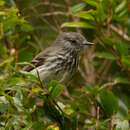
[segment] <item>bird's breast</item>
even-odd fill
[[[73,72],[73,70],[77,67],[78,63],[78,55],[77,55],[72,51],[65,51],[67,52],[62,53],[64,52],[61,52],[56,55],[48,57],[44,63],[44,64],[38,67],[37,66],[37,71],[35,69],[30,72],[38,77],[38,76],[37,72],[38,71],[39,75],[41,80],[50,79],[48,80],[56,79],[57,76],[59,80],[59,77],[63,77],[61,76],[64,75],[65,72]]]

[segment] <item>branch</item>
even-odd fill
[[[33,32],[32,34],[34,38],[34,39],[38,45],[41,50],[43,50],[43,47],[40,42],[38,36],[37,38],[37,34],[36,36]]]
[[[50,2],[39,2],[41,3],[39,3],[33,7],[43,6],[46,5],[44,6],[50,5],[50,3]],[[51,6],[52,5],[54,7],[55,7],[59,8],[57,7],[62,8],[66,9],[66,7],[62,5],[54,3],[51,2]]]
[[[124,40],[129,41],[130,41],[130,37],[121,30],[115,26],[111,24],[110,27],[111,29],[124,39]]]
[[[40,16],[36,9],[33,7],[31,7],[31,10],[34,11],[34,12],[36,15],[38,17],[44,22],[50,26],[50,28],[51,28],[56,32],[58,32],[57,28],[54,27],[56,26],[51,25],[47,20]]]
[[[56,26],[58,30],[58,32],[61,32],[61,28],[59,22],[58,24],[58,20],[56,16],[57,15],[52,15],[52,16],[54,23]],[[54,6],[53,8],[52,4],[50,0],[46,0],[50,2],[50,6],[49,7],[50,13],[53,13],[54,11]]]
[[[98,83],[99,85],[103,82],[104,78],[106,75],[107,74],[108,74],[110,68],[112,63],[112,61],[108,60],[106,62],[106,68],[105,66],[103,73],[102,71],[102,75],[100,72],[100,76],[101,75],[99,80]]]
[[[111,82],[109,82],[103,85],[99,88],[99,91],[105,88],[116,85],[118,83],[115,81]]]
[[[83,78],[86,82],[88,81],[86,75],[82,69],[78,66],[78,70]]]

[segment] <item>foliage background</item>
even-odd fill
[[[129,130],[130,110],[130,52],[129,54],[130,46],[130,2],[127,0],[76,0],[65,0],[61,1],[53,0],[27,0],[0,0],[0,130],[17,129],[33,129],[31,130],[39,129],[56,130],[61,129],[76,130],[108,130],[106,129],[115,130]],[[55,81],[51,81],[48,86],[50,95],[50,97],[46,98],[45,94],[48,93],[41,85],[38,79],[29,73],[22,71],[22,67],[34,57],[40,51],[52,44],[59,32],[62,31],[76,31],[82,33],[88,40],[95,43],[94,47],[85,48],[80,57],[80,64],[77,71],[74,75],[71,81],[67,83],[65,88],[64,86],[59,84]],[[63,121],[63,115],[55,105],[53,100],[54,98],[66,114]],[[29,88],[24,86],[27,86],[31,82],[32,84]]]

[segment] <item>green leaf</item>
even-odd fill
[[[1,92],[0,94],[4,96],[6,99],[8,101],[12,103],[14,102],[13,97],[9,96],[8,94],[4,93]]]
[[[43,89],[41,88],[32,88],[32,93],[44,92],[43,91]]]
[[[0,113],[2,113],[2,114],[7,112],[8,110],[8,106],[9,105],[5,104],[0,103]]]
[[[113,60],[117,59],[116,58],[112,53],[107,52],[103,51],[105,52],[96,52],[96,56],[102,58]]]
[[[32,129],[35,130],[40,130],[44,129],[44,124],[45,126],[44,121],[35,121],[34,123],[33,121]]]
[[[114,121],[114,125],[115,123],[116,125],[115,129],[118,130],[129,130],[129,126],[130,128],[128,120],[122,120],[116,119],[118,120]]]
[[[2,46],[1,42],[0,44],[0,56],[3,58],[7,58],[8,56],[7,55],[7,51],[6,47]]]
[[[94,29],[94,26],[88,23],[84,22],[67,22],[63,24],[62,23],[62,27],[74,27],[87,28]]]
[[[103,21],[104,23],[107,18],[107,15],[105,11],[104,12],[104,7],[102,3],[101,2],[97,5],[96,16],[97,21],[101,22],[103,25]]]
[[[114,46],[116,51],[121,55],[119,56],[128,56],[129,54],[129,47],[125,42],[119,41],[118,41],[116,45],[117,46]]]
[[[111,116],[116,112],[117,112],[118,108],[118,103],[117,99],[113,93],[108,89],[102,89],[102,91],[98,94],[97,99],[100,104],[106,113],[107,114]]]
[[[90,10],[88,11],[83,11],[75,14],[76,17],[77,15],[77,17],[89,20],[94,20],[94,16],[93,18],[92,13],[96,12],[94,10]]]
[[[52,90],[50,93],[50,97],[53,99],[54,99],[60,94],[63,89],[63,87],[61,85],[57,84]]]
[[[6,31],[19,24],[24,23],[25,23],[25,20],[19,17],[18,14],[19,10],[16,8],[13,8],[6,10],[7,14],[8,14],[3,21],[3,25],[4,31]]]
[[[108,37],[104,39],[103,38],[103,42],[106,44],[111,46],[115,44],[116,42],[114,38],[110,38],[110,36],[108,39]]]
[[[115,114],[113,118],[115,118],[113,120],[117,130],[128,130],[129,126],[128,120],[126,120],[128,117],[128,109],[126,105],[124,104],[123,100],[118,99],[120,100],[118,100],[119,106],[119,108],[117,114],[116,112],[116,116]]]
[[[23,24],[22,26],[22,30],[26,32],[28,32],[33,31],[33,27],[29,24]]]
[[[122,64],[123,64],[128,68],[130,68],[130,56],[122,56],[121,59]]]
[[[47,89],[48,87],[49,92],[51,92],[53,88],[57,86],[58,83],[54,80],[51,80],[49,83]]]
[[[0,2],[0,6],[3,6],[5,3],[5,1],[1,0]]]
[[[116,7],[115,12],[116,13],[118,13],[123,10],[126,6],[126,1],[124,0]]]
[[[21,112],[23,111],[23,107],[22,103],[20,99],[16,97],[13,97],[14,105],[20,113]]]
[[[2,11],[0,11],[0,15],[4,15],[2,16],[6,15],[6,12]]]
[[[0,67],[1,67],[7,64],[11,64],[14,60],[14,57],[13,57],[6,59],[2,62],[0,63]]]
[[[130,84],[129,78],[128,80],[126,77],[123,77],[119,76],[121,77],[116,77],[115,80],[118,84],[119,83]]]
[[[20,77],[18,76],[22,77],[21,76],[26,79],[28,79],[28,80],[33,82],[34,81],[38,81],[38,78],[34,75],[32,73],[20,70],[21,71],[16,71],[13,76],[14,76],[18,77],[16,76]]]
[[[57,97],[63,89],[63,87],[57,82],[53,80],[51,80],[48,86],[48,89],[50,93],[50,97],[53,99]]]
[[[0,103],[8,104],[8,102],[6,98],[4,97],[6,96],[0,96]]]
[[[117,113],[116,113],[115,117],[121,119],[126,119],[128,116],[128,108],[127,107],[122,100],[118,99],[119,108]]]
[[[93,95],[97,95],[97,94],[99,90],[99,86],[95,85],[94,85],[91,83],[86,83],[84,87],[84,90],[87,91],[88,94]]]
[[[81,3],[79,4],[78,4],[72,7],[69,11],[69,13],[75,13],[80,11],[87,5],[85,3]]]
[[[19,62],[28,62],[33,58],[33,54],[30,52],[26,50],[23,50],[21,49],[18,54],[18,58],[19,56],[18,61]]]
[[[89,0],[84,0],[86,3],[92,6],[97,7],[98,5],[99,4],[95,1]]]

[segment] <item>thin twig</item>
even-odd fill
[[[105,76],[108,72],[111,66],[112,62],[113,61],[107,61],[107,67],[105,67],[104,72],[103,71],[98,82],[99,86],[101,84]]]
[[[43,47],[39,41],[39,38],[37,36],[37,34],[36,36],[33,32],[32,34],[33,36],[40,49],[43,50]]]
[[[45,5],[46,6],[50,6],[50,3],[50,2],[39,2],[41,3],[39,3],[33,7],[44,6]],[[62,8],[66,9],[67,8],[63,5],[58,4],[54,3],[51,2],[51,3],[52,6],[57,8],[61,8],[64,9]]]
[[[103,89],[117,84],[119,82],[114,81],[112,82],[110,82],[103,85],[99,88],[99,91]]]
[[[110,26],[111,18],[111,11],[109,3],[107,7],[107,13],[108,11],[107,16],[108,14],[107,19],[107,25],[108,37],[111,35],[111,30]]]
[[[100,117],[99,112],[100,112],[100,108],[101,107],[97,106],[97,113],[96,126],[96,130],[98,130],[98,122]]]
[[[68,0],[64,0],[64,1],[66,5],[68,10],[71,8],[70,2],[72,1]],[[72,15],[72,19],[73,21],[77,21],[80,20]],[[81,33],[81,29],[80,28],[76,28],[76,31],[79,33]]]
[[[58,15],[65,15],[66,17],[67,13],[58,11],[56,12],[52,12],[41,14],[39,15],[42,16],[50,16],[55,15],[53,16]]]
[[[33,7],[31,7],[31,10],[33,10],[37,17],[38,17],[44,22],[50,26],[50,29],[51,27],[53,31],[54,30],[56,32],[58,32],[57,28],[56,28],[45,19],[39,15],[39,14],[35,8]]]
[[[105,59],[100,67],[97,72],[97,74],[100,74],[103,70],[107,64],[108,62],[109,61]]]
[[[55,24],[56,25],[59,32],[61,32],[61,29],[59,24],[58,23],[58,18],[57,20],[56,15],[52,15],[53,20]],[[50,13],[54,13],[54,9],[50,1]],[[48,0],[48,1],[49,1],[50,0]]]
[[[86,82],[88,81],[86,75],[82,69],[78,66],[78,70],[83,78]]]

